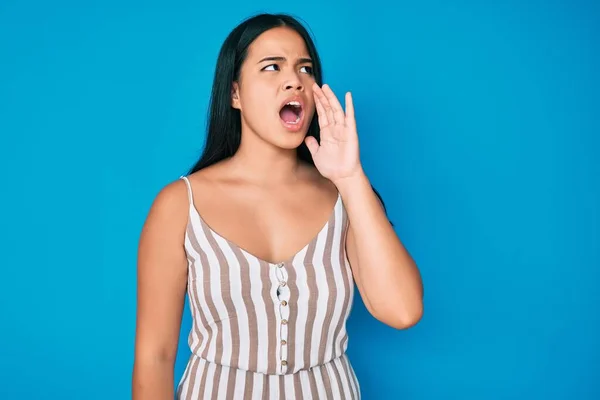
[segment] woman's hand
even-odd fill
[[[352,97],[350,91],[345,94],[346,113],[330,87],[326,84],[321,88],[315,83],[313,87],[313,92],[320,130],[320,145],[313,136],[309,136],[304,140],[312,156],[316,167],[321,174],[336,184],[341,181],[355,176],[362,173],[362,167],[360,163],[358,139]]]

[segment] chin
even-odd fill
[[[271,142],[278,147],[289,150],[293,149],[297,149],[303,143],[306,136],[306,132],[298,132],[294,134],[290,134],[289,132],[284,132],[284,135],[279,135]]]
[[[309,124],[306,124],[304,120],[303,122],[297,126],[290,127],[280,121],[278,129],[272,130],[273,134],[269,136],[269,141],[278,147],[285,149],[297,149],[303,142],[308,132]]]

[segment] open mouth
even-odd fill
[[[296,125],[300,123],[303,112],[302,106],[300,102],[296,101],[290,101],[283,106],[279,114],[282,121],[287,125]]]

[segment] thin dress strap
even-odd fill
[[[187,177],[185,176],[181,176],[181,180],[182,178],[186,183],[187,188],[188,192],[188,196],[190,207],[193,206],[193,195],[191,185]]]

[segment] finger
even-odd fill
[[[316,138],[315,138],[311,136],[307,136],[305,139],[305,143],[309,151],[313,157],[315,156],[318,150],[319,146],[318,142],[317,142]]]
[[[329,122],[327,116],[327,114],[320,100],[314,91],[313,94],[315,103],[315,107],[317,112],[318,120],[320,128],[323,128],[327,126]]]
[[[345,120],[346,126],[353,128],[357,127],[356,126],[354,107],[352,96],[351,92],[347,92],[345,96],[346,112]]]
[[[334,117],[334,113],[332,108],[327,97],[325,95],[322,89],[316,85],[316,87],[314,91],[313,91],[320,101],[325,111],[327,118],[329,124],[334,124],[336,121]]]
[[[345,114],[341,104],[329,85],[325,84],[323,87],[323,92],[327,99],[329,104],[330,104],[335,122],[342,125],[345,121]]]

